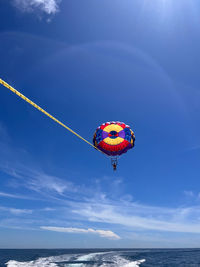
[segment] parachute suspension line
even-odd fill
[[[88,144],[103,154],[107,156],[106,154],[97,148],[91,143],[75,132],[63,123],[61,122],[50,114],[43,109],[32,101],[15,89],[3,80],[0,77],[0,84],[1,84],[17,95],[25,101],[37,109],[44,114],[69,131]]]

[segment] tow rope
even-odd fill
[[[18,91],[10,85],[0,78],[0,84],[7,88],[18,96],[31,105],[44,114],[63,127],[72,133],[85,142],[89,145],[91,146],[100,152],[106,155],[107,156],[106,154],[97,148],[91,143],[85,139],[77,133],[71,129],[63,123],[47,112],[35,103],[25,96]]]

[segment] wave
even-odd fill
[[[144,262],[145,262],[145,259],[137,260],[133,261],[128,259],[121,255],[120,256],[120,251],[115,252],[110,251],[112,252],[102,252],[83,254],[66,254],[58,256],[53,256],[41,258],[39,258],[33,261],[19,262],[20,261],[11,260],[6,263],[7,267],[56,267],[60,266],[65,267],[85,267],[89,266],[100,267],[137,267]],[[124,250],[123,253],[124,255]]]
[[[141,263],[145,262],[145,259],[140,260],[136,261],[134,261],[126,264],[122,267],[138,267]]]

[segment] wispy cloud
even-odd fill
[[[189,190],[190,191],[186,190],[183,192],[186,197],[194,197],[195,195],[193,191]]]
[[[144,231],[148,230],[159,231],[194,233],[200,233],[200,206],[191,206],[171,208],[145,205],[133,201],[131,197],[124,197],[123,191],[117,189],[118,187],[122,188],[123,182],[123,178],[118,179],[119,181],[112,184],[112,179],[108,177],[103,179],[104,188],[99,179],[98,183],[90,184],[86,191],[86,186],[78,186],[74,183],[55,176],[49,175],[42,171],[22,165],[10,164],[11,165],[0,164],[0,170],[10,175],[20,187],[24,187],[31,192],[36,192],[39,197],[44,196],[49,202],[54,201],[59,204],[59,208],[54,206],[52,211],[59,220],[63,223],[67,217],[75,221],[84,221],[88,223],[93,227],[98,223],[109,224],[112,228],[114,224],[119,229],[123,228],[129,231]],[[105,191],[105,182],[110,184],[109,190],[111,193]],[[1,192],[0,195],[10,197],[14,197],[14,195]],[[194,192],[185,191],[185,195],[193,196]],[[20,213],[20,211],[10,210],[14,214]],[[112,189],[115,188],[116,195],[113,194]],[[45,212],[45,210],[41,210],[40,213]],[[59,228],[51,228],[55,230]],[[30,212],[25,210],[24,212]]]
[[[68,233],[72,233],[83,234],[81,233],[88,234],[97,234],[103,237],[111,239],[120,239],[120,237],[116,234],[113,232],[109,230],[97,230],[90,228],[87,229],[77,228],[56,227],[46,226],[41,226],[40,228],[44,230],[54,231],[59,232]]]
[[[22,165],[17,165],[19,166],[12,167],[8,165],[0,165],[0,169],[7,174],[15,178],[23,180],[23,186],[31,190],[38,192],[48,192],[48,191],[56,193],[62,196],[64,192],[74,192],[74,194],[77,190],[73,183],[67,181],[55,176],[49,175],[43,172],[44,171],[35,170],[31,168],[28,168]]]
[[[8,212],[14,215],[30,214],[32,213],[32,210],[28,209],[20,209],[8,207],[0,206],[0,211],[7,212]]]
[[[0,197],[12,198],[19,199],[33,199],[27,196],[13,194],[2,192],[0,192]]]
[[[10,139],[9,135],[5,126],[1,121],[0,123],[0,141],[6,142],[10,141]]]
[[[26,209],[22,209],[10,208],[8,209],[12,214],[16,215],[27,214],[31,214],[32,212],[32,210]]]
[[[130,203],[126,206],[121,203],[105,204],[94,203],[80,204],[79,208],[77,205],[74,208],[73,212],[80,216],[84,217],[88,220],[94,222],[98,222],[125,226],[129,229],[136,230],[147,230],[164,231],[175,232],[196,233],[200,233],[200,206],[189,207],[185,208],[177,208],[171,209],[158,207],[146,206],[140,204],[134,203]]]
[[[197,201],[195,202],[199,203],[200,197],[200,192],[195,192],[191,190],[186,190],[184,191],[183,192],[184,196],[189,200],[193,201],[193,202]]]
[[[12,2],[20,11],[25,12],[34,12],[41,11],[49,15],[51,15],[57,13],[59,10],[59,3],[62,1],[60,0],[12,0]]]

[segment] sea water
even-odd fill
[[[147,267],[151,266],[160,267],[174,267],[178,266],[183,267],[190,267],[200,266],[200,249],[0,249],[0,267],[39,267],[89,267],[95,266],[98,267],[140,267]]]

